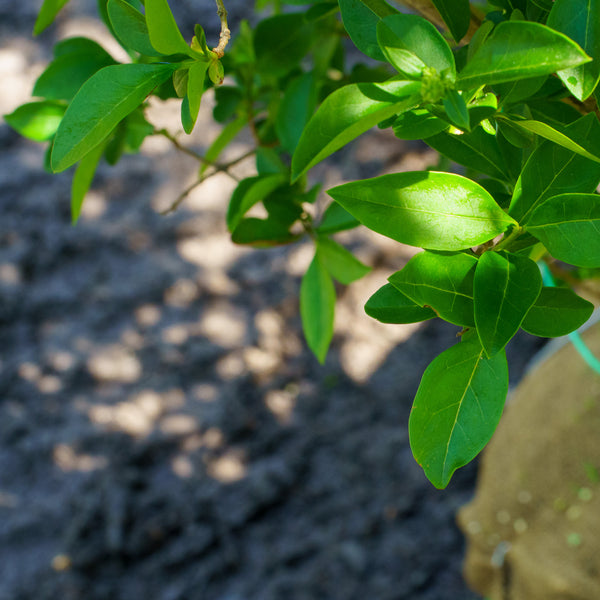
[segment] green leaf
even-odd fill
[[[566,68],[580,65],[591,60],[580,47],[565,36],[541,24],[521,21],[507,21],[499,24],[476,52],[457,78],[460,89],[478,88],[483,85],[547,75]]]
[[[191,129],[185,133],[190,134],[197,119],[200,107],[202,94],[204,93],[204,85],[209,62],[197,61],[190,66],[188,75],[187,96],[189,104],[189,112],[192,123]]]
[[[83,202],[92,182],[99,162],[104,150],[104,145],[101,144],[95,148],[80,161],[75,171],[71,188],[71,214],[72,224],[75,225],[79,218]]]
[[[558,101],[534,100],[536,101],[529,101],[527,105],[531,112],[532,117],[539,121],[542,121],[556,128],[563,128],[568,125],[581,118],[581,114],[574,107],[562,102]]]
[[[580,194],[574,193],[555,196],[544,201],[533,213],[527,224],[527,230],[544,244],[554,258],[581,267],[600,267],[600,195],[594,194]]]
[[[575,97],[582,101],[590,96],[600,80],[600,0],[555,0],[547,20],[547,25],[564,34],[579,44],[586,53],[594,59],[593,61],[573,68],[562,70],[557,73],[565,85]]]
[[[62,54],[53,60],[37,80],[32,91],[32,95],[42,97],[51,100],[71,100],[83,84],[95,73],[103,67],[117,64],[115,60],[98,44],[91,39],[81,38],[77,44],[77,50]]]
[[[27,138],[37,142],[47,141],[53,138],[57,131],[66,109],[66,106],[62,103],[52,101],[31,102],[20,106],[11,113],[3,116],[6,123],[20,134]]]
[[[394,115],[414,107],[419,101],[420,82],[392,81],[381,83],[362,83],[348,85],[338,89],[327,97],[305,127],[292,158],[292,182],[297,180],[301,175],[328,156],[380,122]]]
[[[371,58],[384,61],[385,57],[380,48],[377,38],[377,25],[381,18],[396,14],[398,11],[382,0],[375,2],[364,2],[360,0],[339,0],[343,24],[351,39],[358,49]]]
[[[396,288],[392,284],[388,283],[382,287],[370,297],[365,306],[365,313],[383,323],[396,324],[403,324],[419,322],[427,320],[437,316],[430,308],[422,307],[417,304]]]
[[[427,109],[415,109],[403,113],[396,118],[392,126],[395,136],[404,140],[420,140],[431,137],[448,129],[450,125],[445,121],[433,115]]]
[[[488,357],[492,357],[502,351],[506,345],[518,330],[523,320],[539,295],[542,285],[541,275],[536,264],[528,258],[504,252],[487,251],[481,256],[474,277],[474,297],[475,321],[480,341]]]
[[[547,124],[539,121],[531,120],[511,120],[512,125],[520,128],[551,141],[573,152],[596,162],[600,162],[600,157],[591,153],[569,137]]]
[[[275,124],[278,137],[283,148],[290,153],[293,154],[304,129],[316,106],[317,100],[317,89],[314,72],[308,72],[293,80],[287,87],[278,110]]]
[[[463,98],[456,90],[452,90],[447,93],[443,100],[443,105],[446,113],[450,121],[458,128],[469,131],[470,125],[469,111]]]
[[[155,87],[170,77],[176,67],[172,65],[156,64],[123,64],[103,68],[85,82],[67,109],[56,134],[51,161],[54,172],[63,171],[78,161],[106,138],[118,123],[142,103]]]
[[[443,352],[427,368],[424,374],[411,411],[409,422],[409,433],[411,449],[416,460],[422,467],[429,480],[438,488],[446,488],[455,470],[470,462],[486,445],[496,428],[502,413],[508,388],[508,368],[505,353],[500,353],[488,360],[476,337],[468,341],[463,341]]]
[[[251,217],[240,220],[237,226],[232,233],[232,241],[237,244],[251,245],[256,248],[265,248],[290,243],[298,240],[302,236],[288,232],[288,227],[273,219],[262,219]]]
[[[459,42],[466,34],[469,28],[471,16],[470,11],[470,5],[469,0],[432,0],[450,31],[456,42]]]
[[[430,67],[441,73],[445,71],[451,74],[452,80],[457,75],[453,53],[447,43],[435,27],[428,21],[416,15],[395,14],[384,18],[377,25],[377,37],[381,48],[387,60],[402,74],[409,78],[419,78],[425,66]]]
[[[515,221],[501,210],[487,191],[471,180],[454,174],[431,172],[405,172],[344,184],[327,191],[331,196],[362,223],[374,231],[406,244],[433,250],[443,250],[454,251],[472,247],[487,241],[504,231]]]
[[[333,334],[335,303],[336,298],[334,285],[332,279],[317,253],[302,280],[300,292],[300,309],[304,333],[309,347],[320,362],[324,362]]]
[[[146,56],[154,56],[158,53],[152,45],[150,39],[148,29],[144,15],[125,0],[108,0],[107,6],[107,10],[109,18],[116,36],[121,43],[126,47]]]
[[[68,0],[44,0],[35,23],[33,32],[34,36],[39,34],[52,24],[60,10],[65,6]]]
[[[361,278],[371,271],[371,267],[369,267],[354,257],[354,255],[332,239],[325,237],[317,237],[317,251],[321,261],[327,270],[334,279],[343,284],[347,285]]]
[[[287,177],[283,174],[274,174],[272,175],[260,175],[244,179],[238,184],[231,197],[228,209],[226,220],[229,231],[233,231],[238,225],[242,218],[250,208],[259,202],[263,201],[266,197],[279,187],[286,183]]]
[[[157,52],[164,55],[185,54],[197,59],[203,55],[192,50],[183,37],[179,29],[169,6],[166,0],[146,0],[145,7],[146,21],[150,40],[153,47]]]
[[[536,207],[548,198],[565,192],[576,193],[589,193],[595,190],[600,180],[600,168],[599,164],[549,141],[540,143],[530,156],[516,184],[510,206],[509,213],[521,223],[526,223]],[[594,114],[589,114],[563,129],[566,135],[595,155],[600,154],[600,124]]]
[[[205,156],[206,161],[201,166],[199,170],[199,176],[201,177],[209,166],[217,161],[222,151],[232,142],[245,126],[247,121],[245,116],[242,116],[227,124],[222,130],[206,151]]]
[[[425,141],[430,146],[453,161],[486,174],[502,181],[510,179],[503,157],[495,137],[488,134],[481,127],[477,127],[472,131],[458,135],[445,132],[429,137]]]
[[[531,334],[541,337],[557,337],[566,335],[582,326],[590,317],[594,309],[594,305],[579,296],[569,289],[552,287],[543,287],[537,300],[527,314],[521,325],[522,329]]]
[[[391,284],[417,304],[424,307],[430,307],[441,318],[451,323],[462,326],[471,327],[475,325],[473,310],[473,279],[477,263],[477,258],[468,254],[460,254],[446,255],[429,252],[422,252],[413,257],[403,269],[393,274],[388,280]]]
[[[332,202],[325,211],[320,223],[316,229],[317,232],[321,234],[330,234],[354,228],[361,223],[340,205],[336,202]]]
[[[254,31],[254,50],[260,72],[265,75],[278,76],[285,74],[296,67],[308,51],[312,45],[314,28],[306,22],[302,13],[280,14],[260,21]]]
[[[528,98],[537,92],[545,83],[547,76],[545,76],[523,79],[516,80],[506,83],[494,85],[494,89],[500,97],[500,104],[505,105],[514,104]]]

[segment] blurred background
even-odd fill
[[[456,510],[472,496],[477,464],[460,469],[447,491],[435,491],[412,458],[406,424],[412,400],[426,364],[455,341],[457,329],[437,321],[411,325],[381,325],[363,314],[364,301],[414,254],[414,250],[363,230],[337,237],[374,269],[366,278],[348,288],[339,288],[334,341],[325,365],[320,366],[304,345],[298,309],[299,281],[313,255],[310,244],[256,251],[232,245],[223,219],[234,181],[219,174],[194,190],[175,215],[159,215],[195,178],[196,162],[175,151],[165,138],[147,138],[140,155],[127,157],[114,168],[101,166],[76,228],[70,225],[70,173],[51,176],[42,169],[44,148],[19,137],[0,119],[0,600],[52,599],[205,600],[402,600],[473,600],[460,575],[465,543],[455,524]],[[7,114],[29,98],[34,81],[49,61],[54,41],[83,34],[99,42],[118,59],[126,59],[95,16],[94,0],[72,0],[51,28],[34,40],[31,33],[40,3],[0,0],[0,114]],[[373,131],[314,170],[314,179],[328,188],[345,180],[436,165],[437,155],[422,144],[397,140],[387,131]],[[200,22],[214,44],[219,36],[214,2],[170,2],[183,31]],[[211,93],[206,93],[195,133],[185,143],[202,152],[219,132],[211,117]],[[522,335],[508,347],[512,382],[516,382],[541,341]],[[179,103],[156,101],[149,110],[153,124],[178,132]],[[227,1],[234,35],[242,18],[252,18],[252,2]],[[233,159],[247,150],[244,141],[234,143],[224,158]],[[254,174],[252,159],[235,166],[238,177]]]

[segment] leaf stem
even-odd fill
[[[517,237],[522,233],[522,228],[517,224],[512,230],[508,236],[505,235],[493,248],[494,251],[505,250],[515,239]]]
[[[217,13],[220,19],[221,25],[221,29],[218,46],[212,49],[221,59],[224,55],[226,46],[227,46],[231,37],[231,33],[228,25],[227,16],[228,14],[224,5],[223,0],[216,0],[217,8]]]

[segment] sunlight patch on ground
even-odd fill
[[[142,365],[135,355],[119,345],[113,345],[101,349],[90,356],[87,362],[87,366],[88,370],[93,377],[99,381],[106,382],[132,383],[136,381],[141,377],[142,371]]]
[[[106,457],[100,456],[95,456],[87,454],[78,454],[69,444],[59,444],[54,447],[53,454],[53,459],[56,465],[65,472],[72,471],[76,471],[89,472],[105,468],[109,465]]]
[[[211,459],[207,459],[207,471],[210,476],[224,483],[233,483],[245,477],[247,470],[245,463],[245,458],[243,452],[231,448],[218,458]]]

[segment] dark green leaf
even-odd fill
[[[424,374],[411,411],[409,422],[410,445],[416,461],[422,466],[428,479],[438,488],[446,488],[455,470],[471,461],[486,445],[496,428],[502,413],[508,388],[508,369],[505,354],[501,352],[491,359],[487,359],[476,337],[449,348],[437,357],[427,368]]]
[[[600,195],[594,194],[563,194],[546,199],[533,213],[527,224],[527,230],[544,244],[550,253],[559,260],[581,267],[600,267]]]
[[[317,250],[321,261],[332,277],[342,284],[347,285],[365,276],[372,269],[354,257],[354,255],[332,239],[325,237],[319,237],[317,240]]]
[[[487,251],[481,256],[474,277],[474,295],[475,321],[480,341],[488,357],[492,357],[502,351],[506,345],[518,330],[525,316],[538,297],[542,286],[541,274],[536,264],[528,258],[504,252]]]
[[[582,101],[591,95],[600,79],[600,0],[555,0],[547,21],[547,25],[564,34],[579,44],[586,53],[593,58],[593,61],[579,66],[559,71],[558,75],[569,90],[575,97]]]
[[[461,95],[456,90],[452,90],[447,93],[443,100],[443,105],[446,113],[450,121],[457,127],[464,130],[469,130],[470,126],[469,111],[465,102]]]
[[[215,88],[215,106],[213,110],[213,116],[215,120],[220,123],[224,123],[234,116],[243,99],[243,93],[239,88],[231,86],[223,85]]]
[[[171,65],[147,64],[126,64],[104,67],[85,82],[67,109],[56,135],[52,155],[52,167],[55,172],[63,171],[78,161],[108,136],[119,122],[141,104],[154,88],[171,76],[175,68]]]
[[[446,130],[450,125],[445,121],[433,115],[427,109],[415,109],[403,113],[395,119],[392,126],[394,133],[398,138],[406,140],[421,140],[433,136]]]
[[[107,7],[109,18],[116,36],[124,46],[142,54],[148,56],[156,56],[158,53],[151,44],[148,29],[144,15],[125,0],[108,0]]]
[[[166,0],[145,0],[145,7],[146,21],[150,40],[154,49],[161,54],[169,55],[180,54],[186,54],[194,58],[199,58],[201,54],[192,50],[183,37],[179,29],[169,6]]]
[[[389,279],[391,284],[417,304],[424,307],[430,307],[441,318],[451,323],[462,326],[471,327],[475,324],[473,312],[473,278],[477,264],[477,258],[468,254],[460,254],[446,255],[429,252],[422,252],[413,257],[402,270],[395,273]]]
[[[469,28],[471,16],[470,11],[470,5],[469,0],[432,0],[450,31],[456,42],[459,42],[466,34]]]
[[[392,285],[388,283],[382,287],[370,297],[365,306],[365,310],[366,314],[384,323],[397,324],[413,323],[427,320],[436,317],[435,313],[429,308],[425,308],[418,305]]]
[[[354,228],[361,223],[341,206],[336,202],[332,202],[325,211],[322,219],[317,229],[318,232],[322,234],[330,234]]]
[[[236,137],[246,125],[246,118],[243,116],[228,124],[223,128],[217,137],[208,148],[205,154],[206,162],[203,163],[199,170],[199,176],[201,177],[209,166],[217,161],[221,153]]]
[[[419,78],[425,66],[433,68],[439,73],[446,72],[450,73],[452,79],[455,79],[456,71],[454,57],[450,48],[445,40],[433,25],[421,17],[414,15],[397,14],[383,18],[377,25],[377,35],[380,46],[387,60],[402,74],[410,78]]]
[[[474,182],[458,175],[432,172],[404,172],[345,184],[327,191],[331,196],[362,223],[374,231],[406,244],[433,250],[461,250],[486,242],[504,231],[515,222],[500,209],[488,192]]]
[[[4,116],[5,122],[23,136],[34,141],[39,142],[46,141],[52,139],[56,132],[63,117],[66,108],[64,104],[52,101],[31,102],[20,106],[13,112]]]
[[[547,75],[566,68],[580,65],[591,60],[577,45],[565,36],[541,24],[519,21],[508,21],[499,24],[478,50],[459,75],[458,84],[461,89],[477,88],[482,85],[498,83]]]
[[[101,144],[95,148],[80,161],[75,171],[72,183],[71,192],[71,214],[72,224],[75,225],[79,218],[83,202],[92,182],[100,159],[105,147]]]
[[[496,95],[491,93],[488,93],[472,101],[468,104],[468,108],[470,127],[474,127],[482,121],[496,114],[498,107],[498,103]]]
[[[34,36],[39,34],[52,24],[55,18],[59,12],[68,1],[69,0],[44,0],[35,23],[33,32]]]
[[[269,219],[251,218],[242,218],[232,234],[232,241],[237,244],[250,245],[257,248],[265,248],[290,243],[298,240],[300,236],[290,233],[287,227],[275,220]]]
[[[543,287],[538,298],[523,320],[521,327],[528,333],[541,337],[559,337],[576,330],[588,320],[594,309],[594,305],[579,296],[569,289],[552,287]]]
[[[333,330],[335,303],[336,298],[334,285],[330,275],[320,259],[317,252],[302,280],[300,292],[300,309],[304,333],[309,347],[320,362],[324,362],[333,334]]]
[[[500,105],[507,105],[516,103],[528,98],[540,90],[547,78],[546,76],[515,80],[507,83],[499,84],[494,84],[494,89],[500,97]]]
[[[377,124],[391,116],[414,107],[419,101],[420,82],[389,81],[382,83],[351,84],[337,90],[328,96],[307,124],[298,143],[292,159],[292,181],[296,180],[304,173],[325,158]]]
[[[582,116],[574,107],[562,102],[552,101],[536,100],[526,103],[531,112],[532,117],[539,121],[542,121],[556,128],[562,129],[566,126],[572,123]]]

